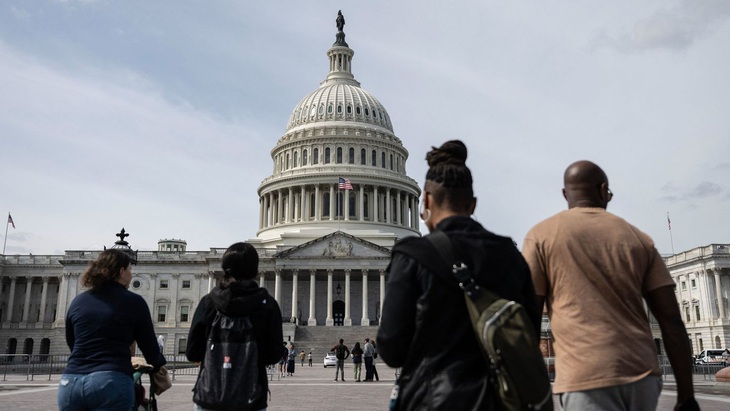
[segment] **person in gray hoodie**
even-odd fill
[[[259,354],[258,363],[259,384],[263,387],[263,393],[268,392],[266,365],[275,364],[288,352],[282,345],[283,337],[281,311],[279,305],[266,289],[258,286],[254,279],[258,271],[258,254],[254,247],[247,243],[239,242],[230,246],[223,255],[221,263],[223,274],[215,288],[202,298],[194,313],[188,337],[186,356],[190,361],[201,362],[205,356],[208,336],[217,311],[231,317],[250,316],[253,326]],[[267,396],[263,395],[250,409],[258,410],[267,408]],[[205,410],[196,404],[195,410]]]

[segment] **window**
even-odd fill
[[[391,153],[389,157],[390,163],[390,170],[393,170],[394,168],[394,159],[392,154]]]
[[[681,283],[681,289],[684,291],[686,291],[687,287],[686,288],[686,283],[687,282],[683,281]]]
[[[386,168],[385,152],[382,152],[381,155],[381,168]]]
[[[141,282],[138,280],[134,280],[132,283],[133,290],[134,289],[139,289],[141,286]]]
[[[350,164],[354,164],[355,160],[355,152],[354,148],[349,148],[348,153],[348,163]]]
[[[308,159],[308,153],[307,149],[305,149],[303,150],[302,159],[302,165],[305,166],[307,165]]]
[[[352,106],[348,104],[346,108],[347,115],[348,114],[352,114]]]
[[[169,280],[160,280],[159,288],[162,289],[168,289],[169,287]]]
[[[167,306],[163,305],[158,305],[158,310],[157,321],[160,322],[165,322],[166,320],[166,316]]]
[[[695,307],[695,311],[696,321],[701,321],[700,309],[699,305],[696,305]]]
[[[188,322],[189,311],[190,307],[186,305],[184,305],[180,307],[180,322]]]
[[[319,113],[320,115],[324,113],[324,107],[325,106],[321,105],[319,107]]]
[[[360,152],[360,164],[362,165],[366,165],[366,151],[363,147]]]
[[[330,194],[329,192],[325,192],[323,196],[323,198],[322,217],[329,217],[330,213]]]
[[[339,146],[336,150],[336,162],[337,164],[341,164],[343,161],[342,154],[343,156],[342,148],[340,147]]]
[[[333,112],[333,105],[331,104],[329,104],[327,109],[327,113],[330,114],[334,113]]]
[[[691,323],[690,310],[688,306],[685,306],[685,322],[689,323],[690,321]]]
[[[328,146],[326,149],[325,147],[324,160],[324,164],[329,164],[330,162],[330,149]]]
[[[316,165],[317,164],[318,164],[319,151],[318,148],[314,148],[312,158],[312,164]]]
[[[182,289],[190,289],[191,287],[191,281],[189,280],[182,280]]]
[[[371,164],[373,167],[377,166],[376,161],[377,163],[377,155],[376,150],[372,150],[371,155]]]
[[[693,289],[697,287],[696,280],[697,279],[691,279],[691,286]]]
[[[362,107],[358,106],[356,108],[356,114],[359,115],[361,114],[361,108]]]
[[[337,110],[337,114],[341,114],[342,112],[342,106],[340,105],[338,105]]]
[[[179,355],[183,355],[186,353],[187,345],[187,338],[181,337],[178,341],[178,350],[177,350]]]
[[[294,152],[293,157],[293,167],[298,167],[298,152]]]

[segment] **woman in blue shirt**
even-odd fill
[[[119,249],[110,249],[102,252],[96,260],[91,263],[81,278],[81,285],[91,289],[78,295],[71,303],[66,318],[66,340],[71,352],[66,369],[60,379],[57,400],[60,411],[95,410],[101,409],[127,411],[133,407],[134,395],[130,347],[135,340],[146,360],[156,371],[166,363],[158,346],[149,309],[144,299],[140,295],[127,291],[132,277],[131,266],[134,262],[129,255]]]

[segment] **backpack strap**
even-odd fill
[[[434,246],[442,258],[451,268],[453,274],[459,282],[459,286],[472,301],[476,303],[480,298],[483,290],[479,285],[475,283],[468,266],[456,258],[452,242],[446,234],[440,230],[436,230],[426,237]]]

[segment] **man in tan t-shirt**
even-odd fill
[[[655,410],[661,388],[661,383],[656,346],[653,340],[644,305],[644,300],[660,325],[664,345],[677,381],[677,409],[697,409],[693,394],[690,346],[674,293],[674,283],[650,237],[622,219],[605,210],[613,195],[608,186],[608,180],[602,169],[590,161],[579,161],[570,165],[565,172],[563,193],[569,208],[541,222],[531,229],[524,241],[523,254],[530,267],[539,307],[546,303],[554,337],[556,376],[553,392],[560,395],[564,410]]]

